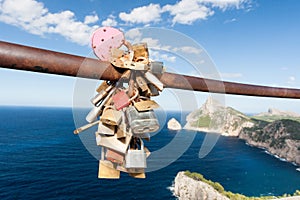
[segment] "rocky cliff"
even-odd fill
[[[238,136],[239,138],[244,140],[251,145],[264,148],[270,153],[286,160],[300,165],[300,118],[298,114],[292,112],[282,111],[275,109],[271,109],[266,113],[262,113],[255,116],[249,117],[238,111],[230,107],[225,107],[215,100],[209,98],[201,108],[191,113],[187,117],[187,123],[184,128],[189,129],[206,132],[215,132],[227,136]]]
[[[239,133],[239,138],[244,140],[251,145],[264,148],[270,153],[279,157],[285,159],[290,162],[293,162],[300,165],[300,123],[296,121],[292,120],[285,119],[283,120],[278,120],[270,123],[262,121],[258,121],[252,128],[245,128]]]
[[[211,186],[208,184],[201,181],[197,181],[185,175],[185,172],[179,172],[176,177],[175,180],[175,195],[181,200],[228,200],[230,199],[222,195]]]
[[[192,112],[186,117],[187,123],[184,127],[186,129],[201,131],[208,132],[212,132],[219,133],[225,136],[238,136],[241,130],[245,127],[253,127],[254,123],[251,118],[236,110],[230,107],[226,107],[220,104],[218,101],[211,98],[208,98],[206,102],[202,105],[200,109]]]
[[[291,197],[283,197],[287,195],[280,197],[269,196],[255,197],[248,197],[241,194],[229,192],[224,189],[223,186],[216,182],[211,181],[204,178],[201,174],[187,171],[185,172],[178,172],[178,173],[175,179],[175,183],[174,190],[175,196],[177,196],[179,200],[268,200],[300,200],[300,191],[297,190]]]

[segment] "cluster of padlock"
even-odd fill
[[[147,166],[146,158],[150,155],[150,151],[144,146],[144,140],[150,140],[150,133],[155,132],[159,130],[159,123],[153,110],[160,106],[150,97],[159,95],[159,92],[163,90],[163,85],[156,76],[162,74],[165,70],[162,62],[158,62],[150,61],[148,49],[146,43],[132,45],[126,41],[122,32],[117,29],[109,27],[103,27],[94,32],[92,39],[92,46],[96,55],[99,59],[111,62],[113,66],[123,70],[124,72],[120,80],[116,82],[105,81],[96,89],[97,94],[90,100],[94,107],[85,118],[90,123],[75,130],[75,135],[97,124],[99,129],[95,132],[97,145],[102,147],[101,160],[100,158],[98,178],[119,178],[121,171],[127,173],[136,178],[145,178],[145,170]],[[121,49],[122,45],[128,48],[126,50]]]

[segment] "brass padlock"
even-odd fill
[[[138,62],[142,61],[139,59],[144,58],[144,60],[143,60],[147,65],[149,61],[149,54],[148,50],[147,43],[138,43],[140,44],[136,44],[132,45],[133,50],[134,52],[134,56],[133,60],[134,62]]]
[[[115,134],[116,126],[112,125],[104,124],[100,121],[98,127],[98,129],[96,133],[107,135],[113,135]]]
[[[98,178],[109,179],[119,179],[120,177],[120,171],[116,169],[115,169],[114,165],[111,161],[105,160],[99,160],[99,167],[98,174]]]
[[[131,69],[131,63],[133,62],[134,52],[131,45],[128,41],[125,40],[123,43],[128,49],[128,51],[126,52],[122,50],[113,48],[111,51],[112,52],[112,56],[110,60],[111,63],[116,67],[128,69]]]
[[[144,173],[129,173],[130,176],[134,178],[145,179],[146,178],[146,174]]]
[[[117,165],[108,160],[105,160],[104,156],[105,152],[105,148],[103,147],[102,146],[101,155],[101,159],[99,161],[98,178],[111,179],[119,179],[120,177],[120,171],[116,169]]]
[[[140,101],[134,101],[133,104],[135,107],[139,112],[152,110],[153,109],[159,108],[159,106],[154,100],[146,99],[142,99],[141,96],[138,100]]]
[[[116,135],[118,139],[123,138],[125,138],[127,134],[127,126],[125,120],[125,113],[123,111],[122,115],[122,119],[121,122],[117,128]]]
[[[102,115],[100,118],[100,121],[106,124],[111,125],[116,125],[116,126],[120,124],[122,115],[122,112],[120,111],[114,110],[116,109],[112,106],[108,106],[104,108]]]
[[[111,161],[111,162],[119,164],[123,164],[124,160],[124,154],[122,154],[113,150],[109,149],[107,149],[106,152],[105,156],[107,160]]]
[[[96,137],[96,142],[97,146],[100,146],[108,148],[121,153],[124,154],[125,154],[128,148],[132,135],[132,133],[128,132],[130,133],[127,133],[125,138],[122,138],[122,140],[117,138],[116,134],[113,136],[99,135],[101,134],[95,133]]]
[[[110,86],[111,85],[107,82],[109,81],[103,81],[98,87],[96,90],[98,93],[103,90],[104,90]]]

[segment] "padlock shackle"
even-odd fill
[[[136,88],[134,88],[134,94],[129,100],[130,102],[134,102],[132,101],[137,98],[139,95],[138,89]]]
[[[10,69],[20,70],[43,73],[68,76],[102,80],[118,81],[121,78],[123,71],[112,66],[109,62],[105,62],[95,59],[62,53],[26,46],[0,41],[0,67]],[[158,79],[163,83],[165,88],[172,88],[197,91],[216,93],[242,95],[253,96],[270,97],[287,98],[300,99],[300,89],[283,88],[246,84],[209,79],[170,73],[164,72]]]
[[[141,144],[140,147],[141,149],[139,150],[144,150],[144,143],[141,137],[135,137],[139,139]],[[130,148],[130,142],[128,148],[129,150]]]

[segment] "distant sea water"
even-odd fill
[[[0,199],[125,199],[177,199],[172,194],[170,187],[178,171],[187,170],[201,173],[207,178],[221,183],[226,190],[240,193],[250,196],[273,195],[281,195],[285,193],[293,193],[296,189],[300,189],[300,172],[296,170],[297,167],[287,162],[283,162],[265,153],[264,150],[248,146],[242,141],[236,138],[220,137],[216,145],[210,153],[203,159],[198,159],[198,153],[205,136],[202,132],[197,133],[193,143],[179,159],[168,166],[159,170],[147,173],[147,179],[134,179],[123,173],[119,180],[102,180],[97,179],[98,167],[98,160],[88,152],[77,135],[73,135],[74,125],[72,112],[71,108],[41,108],[19,107],[0,107]],[[166,144],[173,139],[177,132],[163,127],[162,131],[151,138],[151,142],[146,142],[146,146],[151,150]],[[179,113],[168,113],[167,118],[173,117],[180,118]],[[190,135],[190,131],[182,130],[184,134]]]

